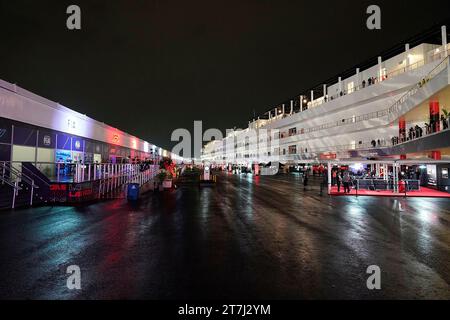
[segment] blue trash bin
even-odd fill
[[[139,197],[139,184],[135,183],[129,183],[127,189],[127,199],[130,201],[137,201]]]

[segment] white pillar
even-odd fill
[[[378,79],[380,82],[382,75],[382,59],[380,55],[378,58]]]
[[[326,84],[323,84],[323,90],[324,102],[327,94],[327,88]]]
[[[314,98],[314,92],[315,91],[311,90],[311,104],[313,102]]]
[[[394,188],[394,192],[397,193],[398,191],[398,170],[397,163],[394,162],[393,167],[393,178]]]
[[[300,95],[300,111],[303,111],[303,95]]]
[[[339,96],[342,91],[342,78],[340,77],[338,77],[338,82],[339,94]]]
[[[442,44],[444,53],[444,57],[446,57],[448,55],[447,42],[447,34],[446,27],[445,25],[441,27],[442,40]]]
[[[332,193],[331,192],[331,170],[332,166],[330,162],[328,162],[327,166],[328,182],[328,194]]]
[[[282,114],[285,114],[285,104],[282,104]]]
[[[392,174],[393,186],[393,191],[394,193],[396,188],[395,177],[395,164],[396,163],[392,164],[393,172],[392,170],[393,176]]]
[[[395,175],[397,176],[395,177],[396,183],[396,192],[399,192],[398,183],[399,185],[399,166],[396,162],[395,166],[396,168]]]
[[[357,81],[355,88],[356,86],[356,90],[358,90],[361,85],[360,73],[360,69],[358,68],[356,68],[356,83]]]
[[[290,102],[290,114],[293,114],[293,105],[294,101],[292,99]]]
[[[409,57],[410,46],[409,44],[405,44],[405,68],[408,69],[410,64]]]

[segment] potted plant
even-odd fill
[[[165,158],[161,161],[160,166],[160,170],[165,172],[165,174],[164,179],[160,180],[161,182],[162,180],[163,187],[164,189],[168,189],[172,188],[173,182],[173,180],[176,176],[176,166],[172,159],[168,158]]]
[[[164,182],[167,176],[167,172],[163,169],[161,169],[157,175],[157,176],[159,191],[163,191],[164,189]]]
[[[449,119],[450,115],[449,111],[445,109],[442,109],[443,115],[444,113],[444,118],[447,119]]]
[[[168,189],[172,188],[172,177],[171,173],[168,172],[166,175],[165,179],[163,181],[163,187],[164,189]]]

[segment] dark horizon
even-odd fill
[[[15,83],[28,90],[170,150],[176,142],[170,142],[171,132],[178,127],[192,130],[194,120],[203,120],[203,128],[218,128],[223,131],[228,128],[243,127],[255,115],[262,114],[273,106],[389,49],[447,19],[450,5],[447,1],[430,1],[421,5],[420,11],[406,1],[392,2],[378,1],[382,14],[382,29],[373,31],[366,29],[366,8],[373,2],[363,1],[332,4],[293,2],[248,1],[230,4],[229,2],[161,3],[157,1],[91,3],[87,1],[76,1],[82,11],[82,31],[70,31],[66,29],[66,7],[73,3],[66,1],[42,1],[30,3],[23,1],[0,2],[1,27],[5,34],[0,69],[0,79]]]

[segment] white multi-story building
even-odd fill
[[[241,129],[228,134],[224,139],[210,142],[203,147],[202,160],[219,163],[247,164],[268,162],[277,160],[285,163],[318,162],[331,159],[425,159],[430,158],[435,160],[450,158],[450,133],[447,114],[450,109],[450,74],[446,26],[442,26],[442,44],[425,43],[412,47],[406,44],[404,51],[384,61],[379,56],[378,63],[364,70],[356,69],[353,75],[345,78],[339,77],[335,83],[296,97],[270,110],[263,115],[251,121],[246,129]]]

